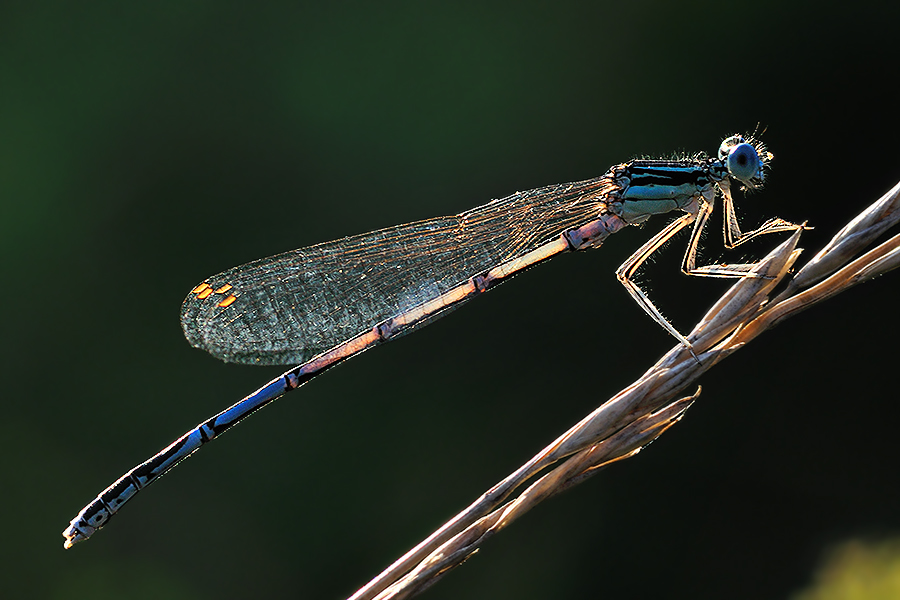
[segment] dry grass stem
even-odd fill
[[[681,344],[671,349],[638,380],[614,396],[482,496],[353,595],[351,600],[409,598],[431,586],[444,574],[470,557],[486,540],[544,500],[576,484],[607,465],[634,455],[677,422],[699,395],[699,387],[693,395],[678,399],[704,372],[766,330],[806,308],[900,265],[900,233],[853,259],[900,220],[900,183],[845,226],[828,244],[782,286],[801,251],[797,246],[802,230],[798,230],[760,262],[753,270],[754,277],[742,278],[721,297],[688,336],[698,360]],[[775,298],[769,296],[779,285],[783,290]]]

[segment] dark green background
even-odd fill
[[[264,3],[5,3],[0,12],[0,237],[2,245],[2,429],[0,435],[0,577],[3,598],[339,598],[347,595],[650,365],[674,342],[636,308],[614,278],[615,267],[665,221],[618,234],[600,251],[563,256],[530,272],[422,331],[349,362],[254,417],[145,492],[93,540],[64,553],[60,533],[79,508],[115,478],[197,423],[279,374],[279,369],[226,365],[187,346],[178,323],[180,301],[205,276],[259,257],[392,224],[456,212],[521,189],[595,176],[633,156],[716,149],[723,136],[762,125],[775,159],[768,189],[741,202],[747,226],[774,215],[815,225],[801,245],[818,250],[843,222],[898,181],[897,10],[892,3],[672,2],[615,3]],[[534,510],[429,592],[428,598],[784,598],[810,582],[822,552],[845,539],[887,537],[900,532],[896,390],[896,273],[816,307],[765,336],[706,375],[703,396],[684,421],[645,452]],[[654,299],[686,331],[728,284],[679,277],[680,249],[672,248],[645,271]],[[707,236],[710,258],[720,258],[718,234]],[[756,242],[747,252],[761,256],[777,239]]]

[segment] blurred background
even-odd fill
[[[0,12],[0,209],[3,287],[0,501],[4,513],[0,571],[4,598],[344,598],[595,407],[642,374],[674,341],[636,307],[614,277],[614,269],[667,219],[617,234],[599,251],[562,256],[515,279],[424,330],[350,361],[256,415],[145,491],[95,538],[64,553],[60,533],[80,508],[113,480],[191,427],[278,375],[282,369],[227,365],[187,345],[178,322],[180,301],[204,277],[252,259],[393,224],[458,212],[519,190],[592,177],[629,158],[715,150],[726,135],[761,128],[775,159],[767,188],[738,202],[747,229],[775,215],[815,226],[800,242],[811,256],[849,219],[899,180],[896,4],[789,3],[765,0],[753,3],[692,2],[298,3],[5,3]],[[537,508],[425,594],[429,598],[791,598],[839,588],[836,568],[862,556],[866,581],[899,579],[894,538],[900,534],[896,370],[898,274],[891,274],[824,303],[768,333],[703,377],[703,395],[682,422],[644,452]],[[680,330],[687,331],[729,284],[679,275],[684,235],[643,272],[654,299]],[[722,252],[717,221],[706,241],[710,261],[762,256],[783,237],[769,236],[734,254]]]

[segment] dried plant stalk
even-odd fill
[[[675,399],[703,373],[766,330],[810,306],[893,269],[900,265],[900,233],[855,259],[853,258],[900,220],[900,183],[852,220],[790,280],[773,300],[768,295],[785,279],[801,251],[797,246],[802,230],[798,230],[761,261],[752,272],[757,276],[740,280],[719,299],[688,336],[697,359],[682,344],[674,347],[638,380],[615,395],[397,561],[350,598],[356,600],[409,598],[431,586],[446,572],[466,561],[486,540],[545,499],[573,486],[607,465],[634,455],[677,422],[700,394]],[[525,483],[540,474],[527,488]]]

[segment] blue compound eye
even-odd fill
[[[734,146],[728,151],[727,162],[727,168],[732,177],[746,183],[750,183],[759,176],[761,168],[761,162],[756,150],[751,144],[744,142]]]

